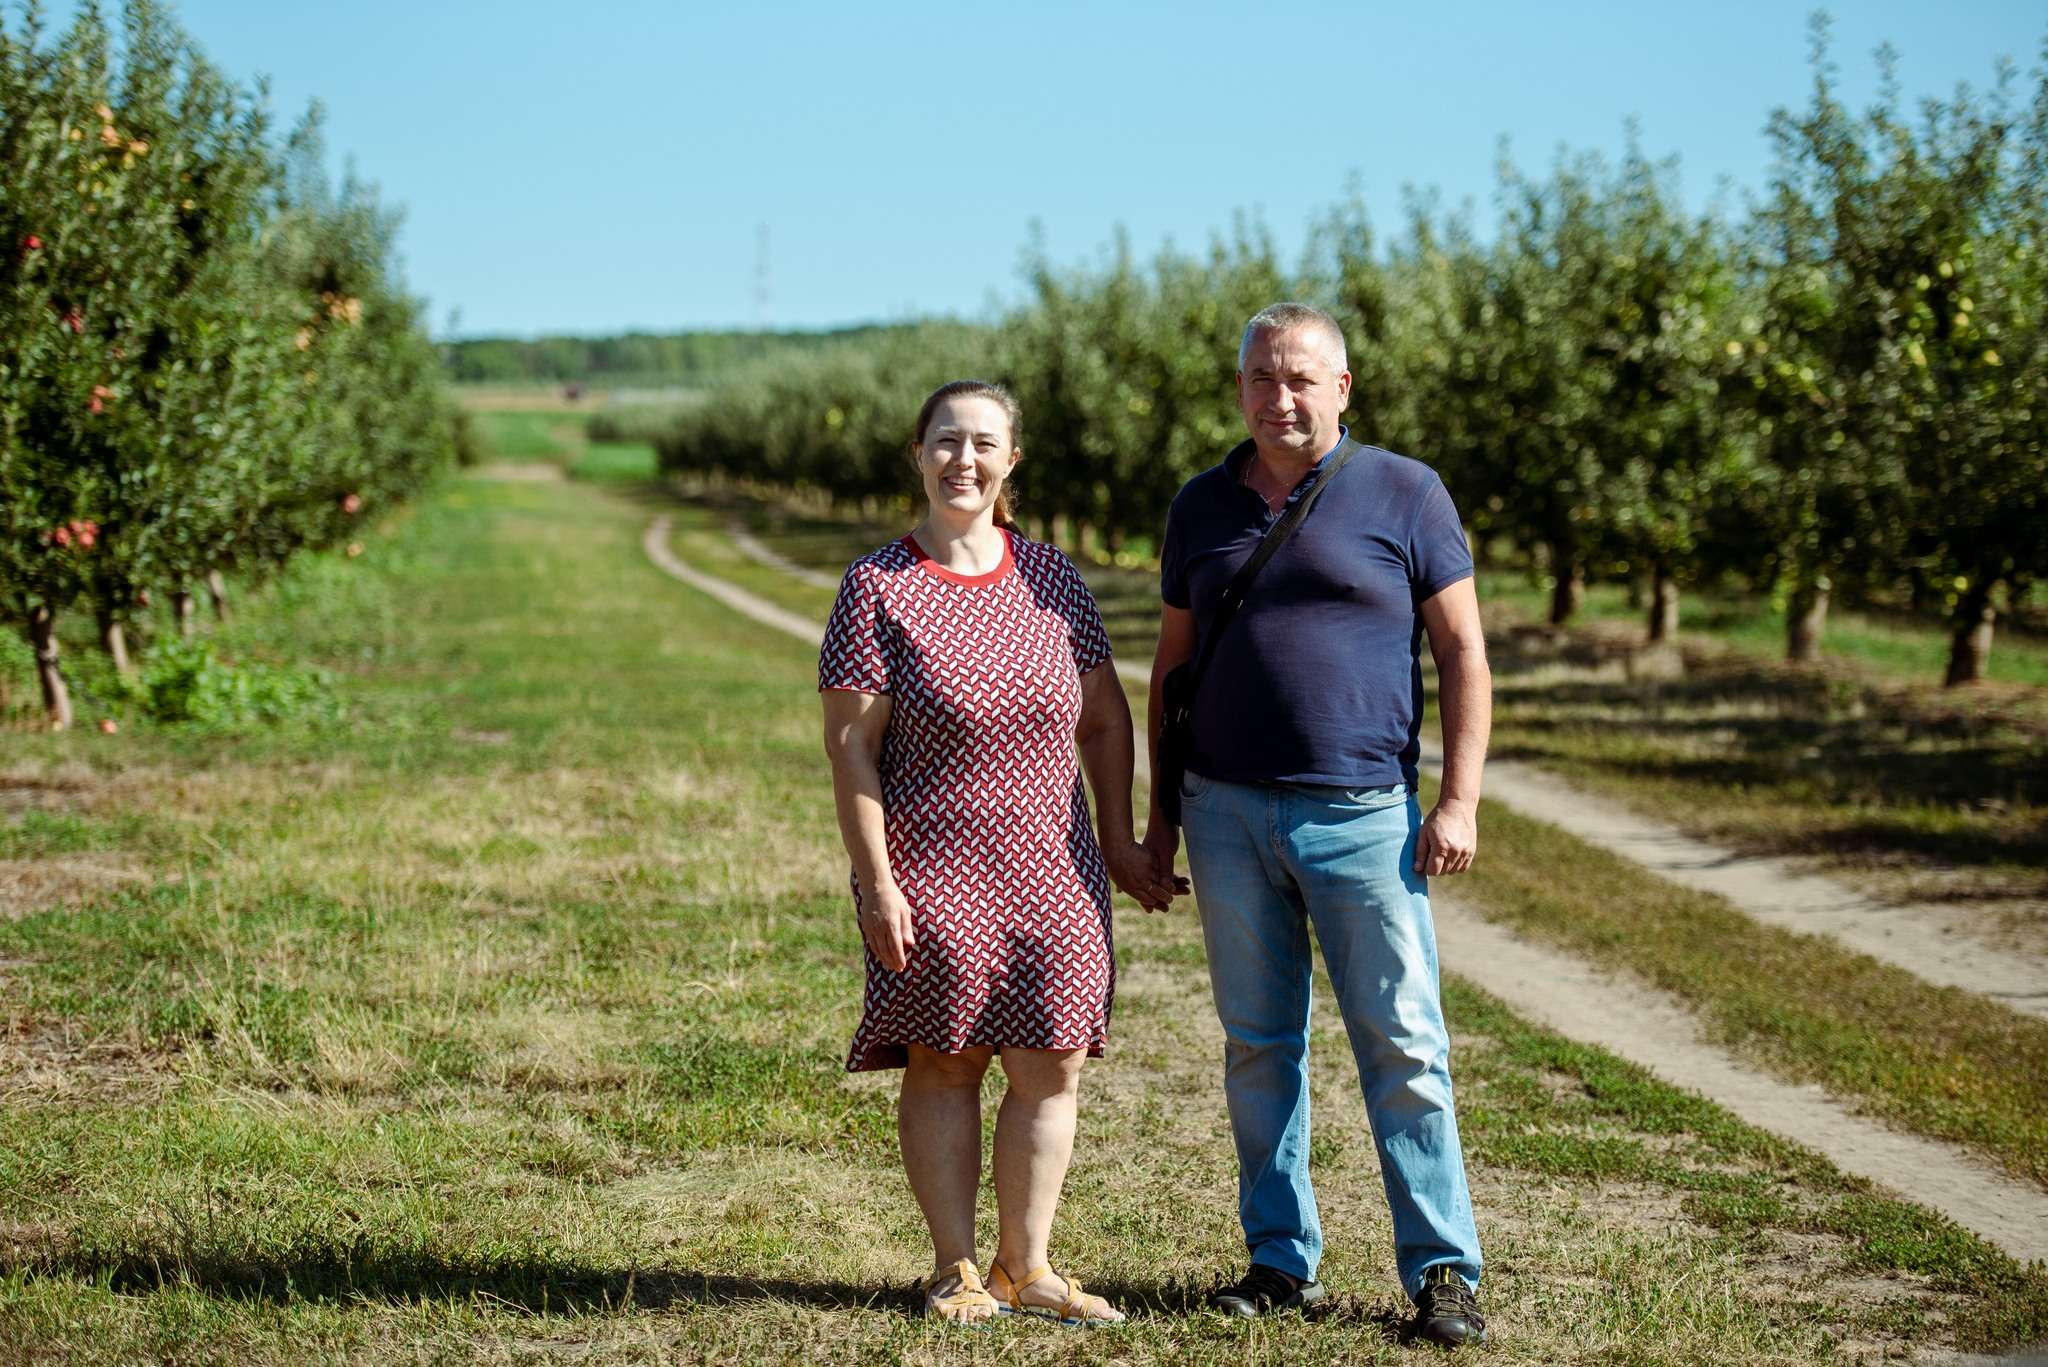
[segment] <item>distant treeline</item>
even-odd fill
[[[846,502],[901,497],[914,486],[904,447],[918,402],[936,383],[974,373],[1008,383],[1023,405],[1020,511],[1029,525],[1085,547],[1151,540],[1176,489],[1244,436],[1230,378],[1243,320],[1274,299],[1306,299],[1331,309],[1349,338],[1354,433],[1437,466],[1481,547],[1541,568],[1554,583],[1553,621],[1569,619],[1588,580],[1632,582],[1647,590],[1651,639],[1671,632],[1682,586],[1728,583],[1769,593],[1785,605],[1791,657],[1814,656],[1831,597],[1906,603],[1946,616],[1954,633],[1949,682],[1981,678],[1997,613],[2023,601],[2048,570],[2048,68],[1908,110],[1892,92],[1862,113],[1839,101],[1818,20],[1809,106],[1772,117],[1776,170],[1740,220],[1686,211],[1670,168],[1631,146],[1621,161],[1566,155],[1543,177],[1500,167],[1500,228],[1489,241],[1422,201],[1384,246],[1356,201],[1326,214],[1301,265],[1284,266],[1266,235],[1242,227],[1200,256],[1168,250],[1139,261],[1125,244],[1092,269],[1035,263],[1029,300],[986,328],[944,322],[881,334],[798,365],[775,365],[668,419],[654,437],[665,470],[774,483]]]
[[[447,371],[454,381],[492,383],[594,381],[689,386],[741,366],[778,357],[799,359],[871,341],[901,325],[865,325],[831,330],[805,331],[689,331],[670,333],[631,333],[614,337],[547,336],[531,340],[486,337],[444,343]]]

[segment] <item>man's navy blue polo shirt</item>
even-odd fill
[[[1266,564],[1207,668],[1194,704],[1190,770],[1232,782],[1292,782],[1368,788],[1415,782],[1423,698],[1420,664],[1421,603],[1474,571],[1456,508],[1436,473],[1423,463],[1374,447],[1364,447],[1337,473],[1288,543]],[[1188,481],[1170,505],[1162,551],[1162,596],[1168,606],[1193,610],[1199,645],[1226,586],[1278,516],[1242,481],[1250,447]],[[1313,470],[1289,496],[1299,498],[1313,477]]]

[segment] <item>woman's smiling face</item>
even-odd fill
[[[933,412],[916,456],[925,491],[935,513],[942,510],[970,518],[991,509],[1017,459],[1008,413],[997,400],[978,395],[961,395],[942,401]]]

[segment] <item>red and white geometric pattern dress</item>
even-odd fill
[[[892,709],[879,760],[887,848],[893,875],[913,914],[914,943],[905,972],[891,972],[867,949],[864,1012],[849,1052],[849,1071],[904,1067],[912,1041],[946,1053],[983,1045],[1103,1052],[1114,983],[1109,886],[1083,788],[1074,739],[1081,708],[1080,675],[1108,662],[1111,653],[1095,602],[1074,566],[1059,549],[1006,532],[1003,561],[987,575],[964,576],[938,567],[909,536],[881,548],[849,566],[827,625],[820,662],[820,688],[890,695]]]

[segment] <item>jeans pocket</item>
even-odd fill
[[[1180,795],[1183,803],[1199,801],[1210,789],[1212,781],[1190,769],[1184,769],[1180,786]]]

